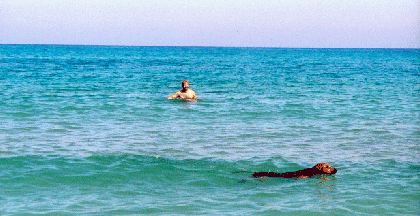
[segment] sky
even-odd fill
[[[266,47],[325,48],[420,48],[420,0],[101,0],[0,0],[0,44],[63,44],[86,45],[159,46],[211,46],[234,47]]]

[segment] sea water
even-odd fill
[[[420,51],[416,49],[296,49],[262,48],[76,46],[42,45],[0,45],[0,215],[122,215],[126,214],[179,215],[383,215],[420,215],[420,184]],[[252,173],[256,171],[289,172],[313,166],[320,162],[328,162],[339,171],[327,180],[317,178],[297,179],[253,178]],[[195,103],[165,99],[181,89],[183,79],[187,79],[199,98]]]

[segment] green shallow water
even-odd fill
[[[252,171],[267,170],[278,172],[303,169],[309,166],[288,162],[279,157],[266,160],[255,158],[251,160],[231,161],[208,159],[172,159],[133,155],[110,156],[93,156],[81,158],[54,156],[26,156],[3,158],[0,161],[1,172],[2,210],[11,214],[30,214],[34,213],[63,214],[92,214],[96,215],[111,214],[249,214],[338,214],[384,214],[391,212],[397,214],[416,214],[417,209],[419,182],[418,174],[419,166],[409,162],[381,161],[374,164],[358,163],[336,163],[338,173],[327,180],[317,179],[256,179],[251,177]]]
[[[198,215],[360,215],[419,215],[419,192],[420,91],[419,50],[411,49],[283,49],[261,48],[162,47],[54,46],[50,45],[0,45],[0,215],[136,215],[140,214],[171,215],[189,214]],[[311,167],[320,162],[328,162],[339,171],[327,181],[318,178],[306,179],[255,179],[250,177],[254,171],[288,172]],[[180,88],[182,79],[187,79],[200,99],[195,103],[165,100]]]

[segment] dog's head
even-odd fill
[[[315,170],[316,168],[320,175],[321,174],[335,174],[337,171],[337,169],[330,166],[330,164],[326,163],[318,163],[317,165],[313,167]]]

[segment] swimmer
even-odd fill
[[[330,164],[326,163],[319,163],[313,167],[293,172],[280,173],[270,172],[255,172],[252,176],[257,178],[258,177],[262,178],[267,177],[273,177],[292,178],[304,178],[311,177],[317,175],[331,175],[337,173],[337,169],[330,166]],[[327,180],[329,180],[328,179],[321,177],[322,179]]]
[[[196,101],[197,99],[197,97],[194,91],[190,89],[189,88],[189,83],[187,80],[183,80],[185,81],[182,81],[182,87],[183,89],[177,92],[173,95],[171,95],[173,96],[166,98],[170,100],[179,98],[179,99],[192,101]]]

